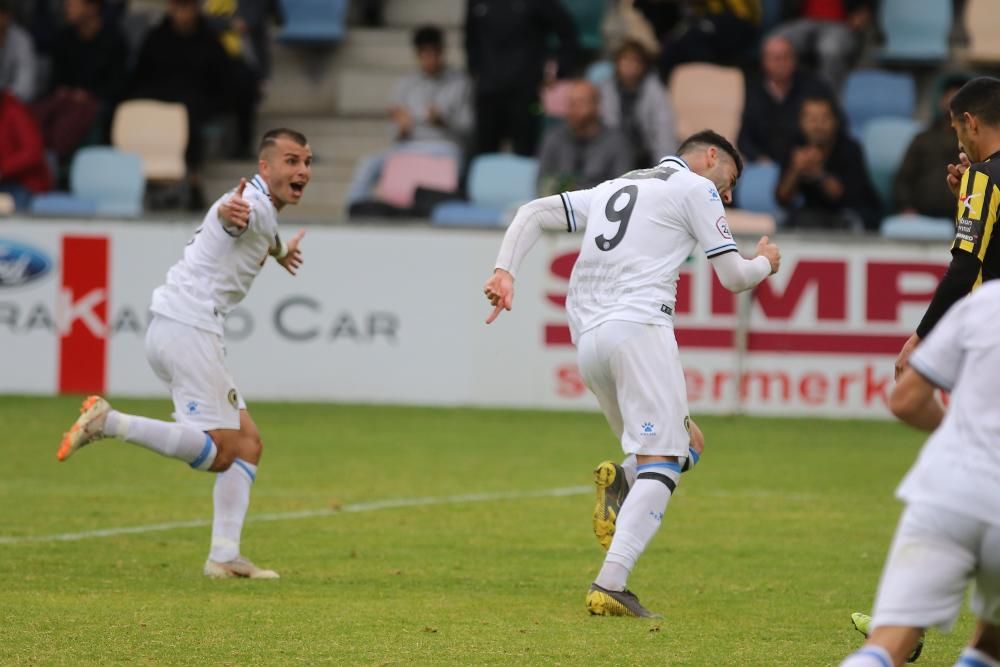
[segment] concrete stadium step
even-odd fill
[[[336,110],[339,115],[350,116],[384,116],[389,106],[393,90],[400,77],[399,72],[376,69],[358,69],[345,67],[338,72],[336,84]]]
[[[267,85],[266,95],[261,107],[261,112],[306,113],[330,113],[336,103],[337,50],[333,48],[315,49],[300,48],[276,43],[273,50],[273,65],[272,76]]]
[[[333,164],[353,172],[354,165],[359,158],[385,150],[391,143],[388,123],[384,119],[304,116],[273,114],[262,114],[257,123],[258,128],[287,126],[305,134],[316,157],[317,166],[329,164]],[[342,180],[349,181],[350,173]]]
[[[412,29],[391,29],[351,28],[337,57],[337,65],[347,68],[391,70],[403,74],[414,71],[416,67],[414,51],[412,45]],[[445,35],[446,51],[446,59],[451,65],[464,68],[465,58],[461,30],[448,30]]]
[[[387,25],[394,27],[413,27],[425,24],[431,24],[449,28],[459,28],[464,24],[466,0],[390,0],[385,9],[385,21]]]

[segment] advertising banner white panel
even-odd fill
[[[489,309],[481,290],[499,247],[501,232],[343,226],[308,228],[304,243],[305,265],[295,278],[272,262],[262,271],[245,303],[228,320],[226,341],[229,364],[247,401],[267,399],[592,409],[596,405],[578,377],[563,306],[579,238],[557,234],[542,239],[519,274],[514,309],[489,328],[482,323]],[[842,242],[782,238],[783,270],[753,294],[736,297],[723,290],[700,255],[689,262],[679,283],[676,324],[693,412],[884,417],[894,355],[917,323],[949,258],[946,246],[886,243],[849,239]],[[45,393],[103,391],[113,396],[162,396],[165,391],[146,363],[142,344],[150,295],[179,256],[195,225],[127,222],[66,223],[34,220],[0,223],[0,393]]]

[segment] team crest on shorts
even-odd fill
[[[229,402],[234,408],[238,408],[238,397],[237,392],[234,387],[228,391],[227,398]]]
[[[689,416],[685,416],[683,422],[685,430],[690,434],[691,430],[690,425],[690,420]]]

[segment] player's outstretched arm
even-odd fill
[[[758,241],[755,257],[749,260],[744,258],[737,252],[729,252],[710,258],[710,262],[724,287],[733,292],[739,292],[752,288],[780,269],[780,251],[777,245],[770,242],[769,237],[765,236]]]
[[[890,394],[889,407],[893,414],[902,421],[920,430],[927,431],[934,431],[940,424],[944,417],[945,410],[935,394],[936,387],[928,381],[911,367],[906,367]]]
[[[490,325],[504,310],[511,310],[513,303],[513,282],[521,262],[538,240],[546,229],[576,232],[579,223],[585,223],[585,210],[586,194],[582,193],[567,193],[540,198],[521,206],[506,232],[496,261],[494,273],[484,286],[484,292],[494,309],[485,322]]]
[[[275,239],[277,243],[276,247],[272,249],[272,254],[278,263],[282,266],[292,275],[296,275],[298,269],[304,262],[300,245],[305,233],[305,229],[300,229],[286,244],[276,235]]]
[[[251,209],[250,204],[243,197],[247,182],[245,178],[241,178],[240,183],[233,195],[221,204],[218,209],[218,217],[223,226],[235,228],[239,230],[243,230],[248,226]]]

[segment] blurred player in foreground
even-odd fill
[[[166,283],[154,291],[151,308],[153,317],[146,336],[146,352],[150,365],[172,392],[175,423],[115,412],[104,398],[92,395],[83,403],[81,414],[61,442],[57,458],[63,462],[78,449],[99,439],[114,437],[188,463],[193,469],[216,472],[211,550],[203,572],[208,577],[278,578],[277,572],[258,568],[240,553],[240,537],[263,446],[260,435],[224,363],[223,324],[228,313],[243,300],[269,255],[294,276],[303,261],[299,245],[305,232],[301,230],[286,243],[279,237],[277,215],[284,206],[298,203],[310,179],[312,154],[304,135],[286,128],[266,132],[259,149],[259,174],[217,200],[185,248],[183,258],[168,271]]]
[[[758,242],[755,259],[741,258],[726,222],[724,207],[742,170],[742,161],[728,140],[708,129],[684,140],[676,156],[667,156],[654,168],[634,171],[589,189],[541,198],[522,206],[506,233],[493,273],[483,290],[494,308],[486,323],[513,307],[514,278],[524,257],[546,228],[573,232],[586,226],[581,252],[572,272],[566,308],[583,379],[597,398],[631,465],[624,468],[606,461],[597,468],[598,502],[594,525],[599,539],[611,539],[604,565],[586,596],[587,609],[594,615],[654,617],[626,587],[629,574],[660,525],[670,497],[684,469],[696,462],[702,439],[688,417],[685,382],[672,325],[678,272],[696,246],[700,244],[724,286],[736,292],[752,288],[779,269],[779,249],[765,237]]]
[[[991,282],[951,308],[913,354],[890,398],[890,409],[899,419],[916,428],[933,433],[896,492],[906,504],[882,574],[866,645],[843,662],[841,667],[890,667],[902,665],[929,626],[949,631],[958,615],[970,579],[976,584],[969,604],[979,620],[970,642],[955,665],[959,667],[1000,667],[1000,482],[1000,418],[995,399],[1000,367],[1000,332],[995,325],[1000,317],[1000,282]],[[951,393],[947,413],[935,394],[938,388]]]

